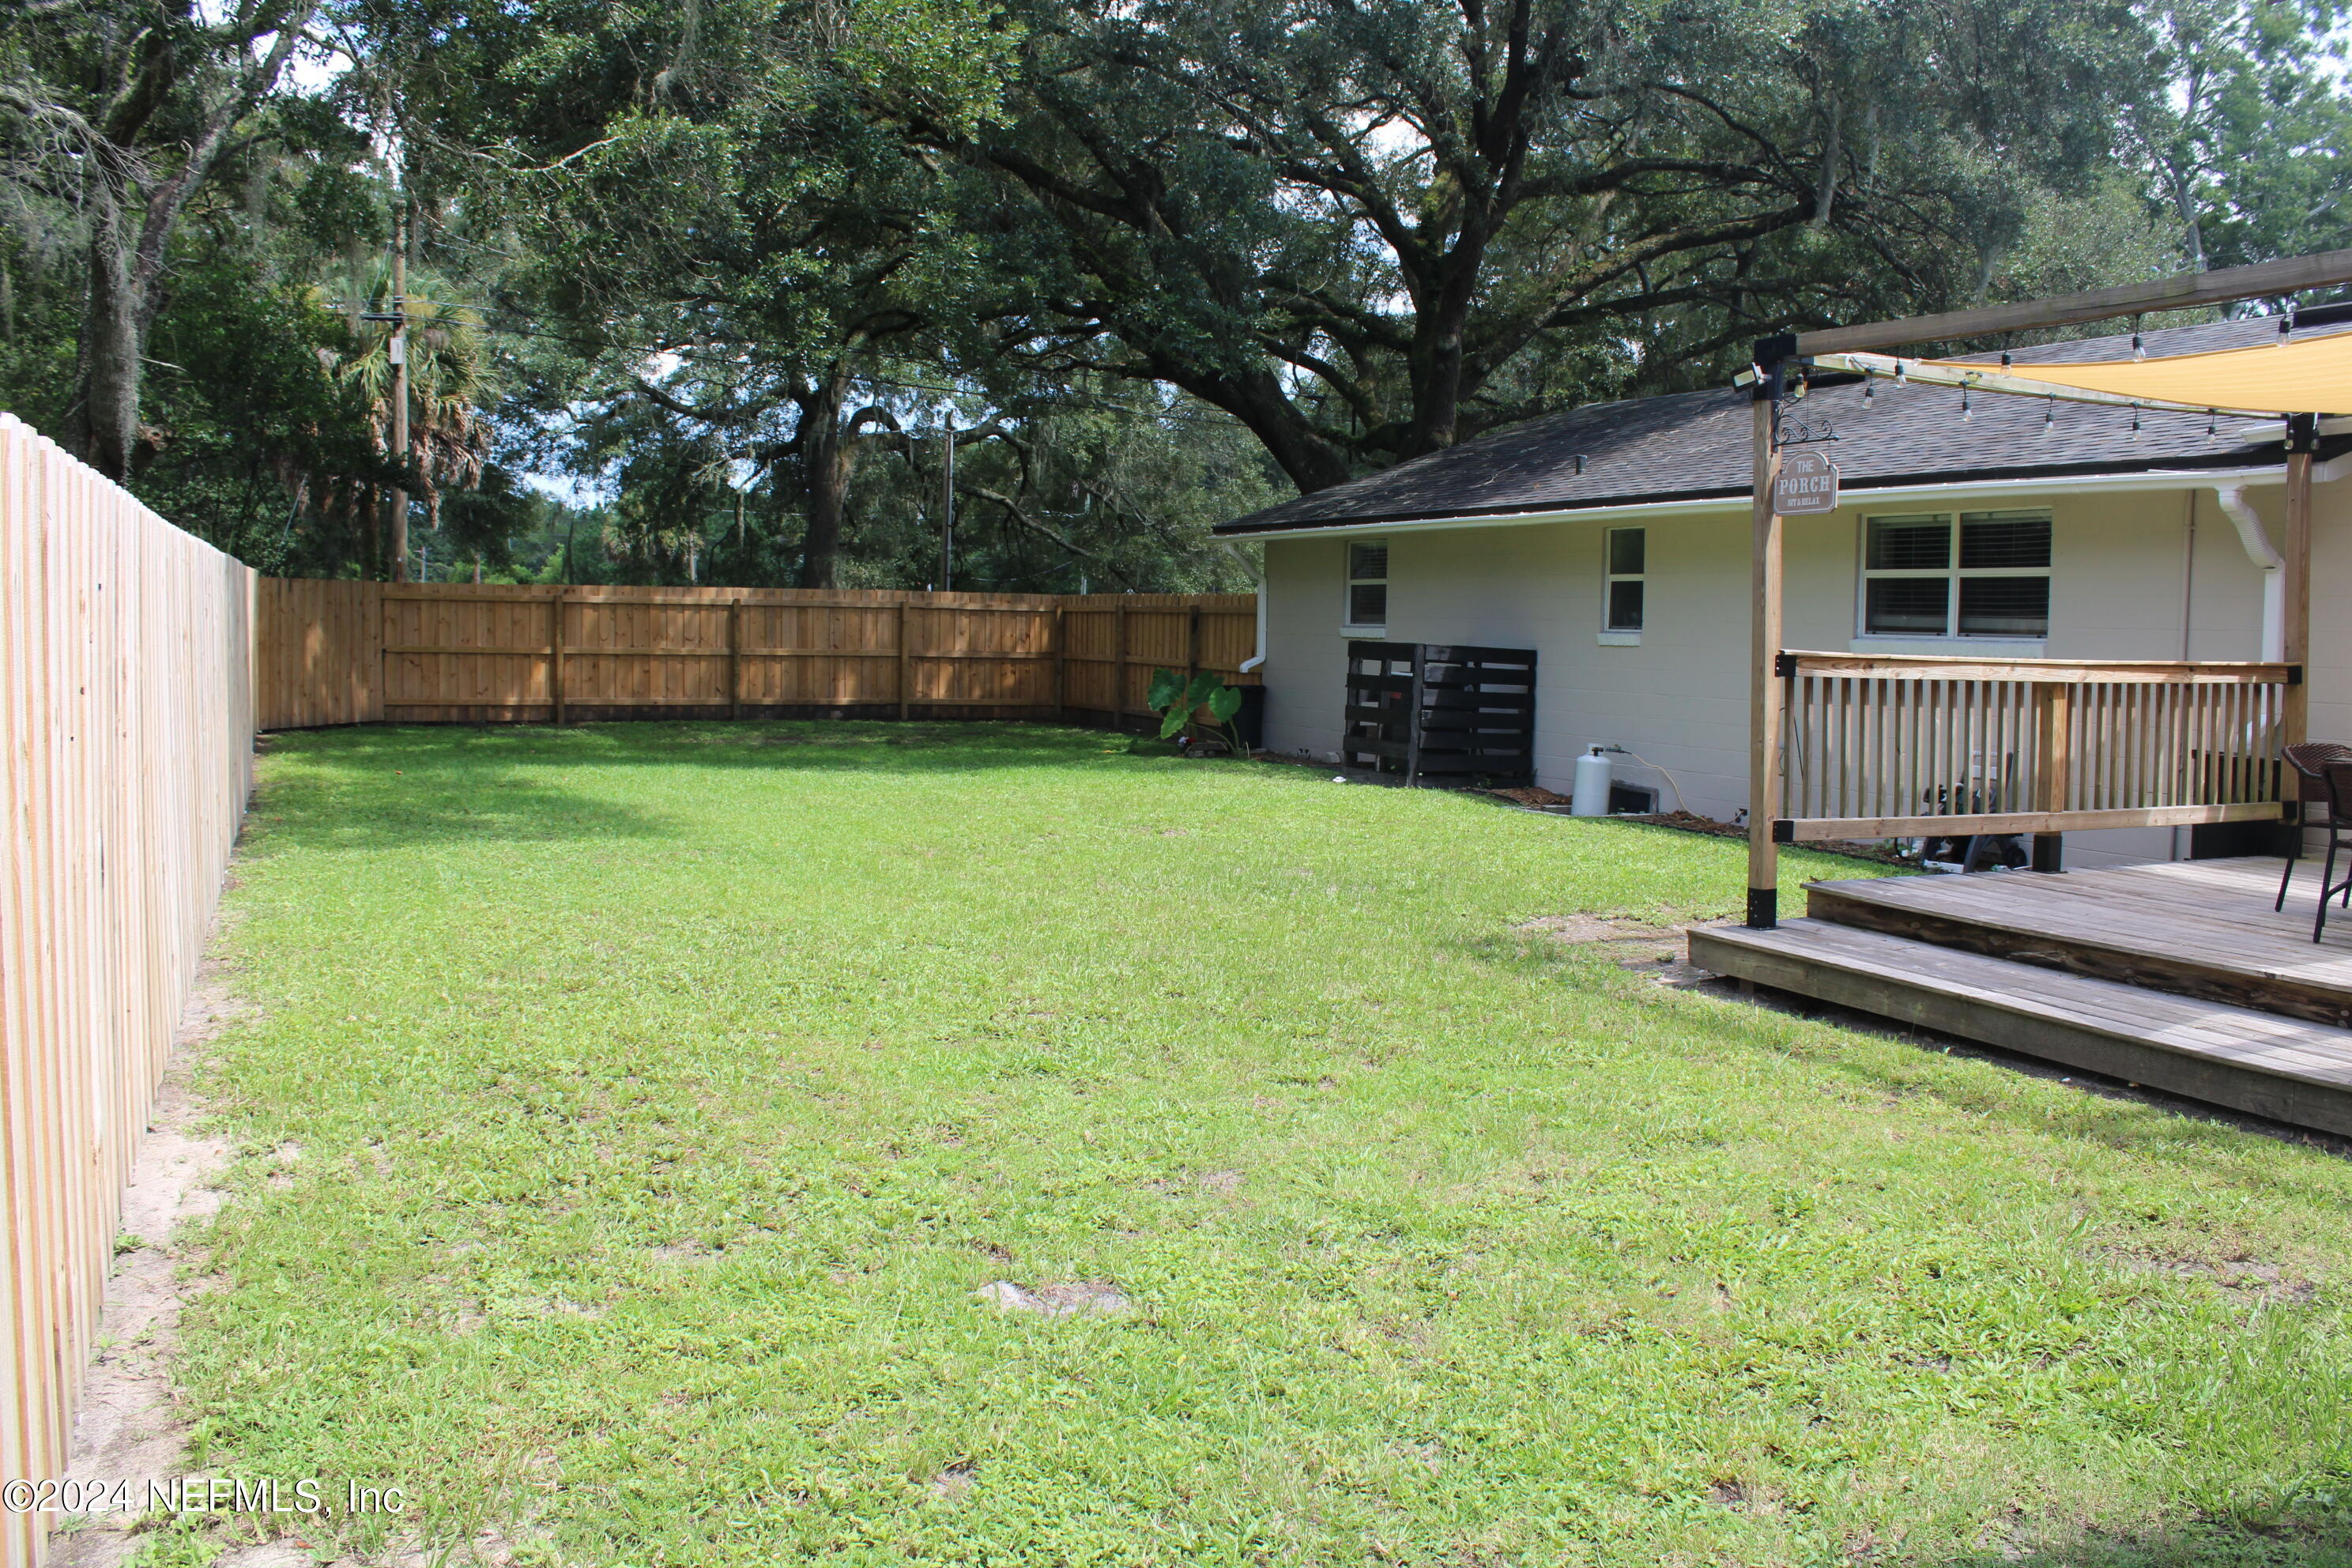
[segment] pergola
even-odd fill
[[[2067,830],[2278,818],[2273,746],[2305,738],[2312,468],[2321,415],[2352,413],[2352,333],[2193,355],[2090,363],[2012,363],[1900,357],[1885,350],[2297,293],[2352,282],[2352,249],[2188,275],[2047,300],[1759,339],[1739,384],[1750,388],[1754,409],[1753,570],[1748,926],[1778,925],[1779,844],[1813,838],[2030,832],[2036,836],[2035,869],[2057,871],[2056,836]],[[1782,647],[1783,529],[1776,491],[1783,463],[1782,408],[1792,376],[1821,370],[2005,395],[2196,413],[2286,417],[2284,649],[2279,665],[1801,654]],[[1784,812],[1790,690],[1824,691],[1822,724],[1809,709],[1801,759],[1836,780],[1836,813]],[[2030,759],[2032,801],[1978,797],[1964,777],[1988,744]]]

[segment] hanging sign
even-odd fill
[[[1772,488],[1771,500],[1774,513],[1784,516],[1830,513],[1837,509],[1839,471],[1822,452],[1800,449],[1789,452],[1783,458]]]

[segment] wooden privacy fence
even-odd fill
[[[1990,833],[2032,833],[2280,819],[2278,763],[2282,725],[2293,669],[2286,664],[2066,660],[1990,660],[1942,656],[1870,656],[1792,652],[1780,656],[1786,684],[1783,807],[1774,833],[1781,841]]]
[[[822,590],[559,587],[265,580],[261,589],[257,680],[263,729],[373,721],[541,721],[686,716],[784,717],[844,712],[873,717],[973,719],[1139,716],[1153,668],[1218,671],[1237,683],[1255,645],[1254,595],[1019,595]]]
[[[195,968],[251,785],[253,574],[176,528],[13,418],[0,415],[0,1179],[5,1179],[7,1239],[0,1314],[0,1480],[56,1479],[65,1473],[73,1412],[100,1312],[124,1184]],[[38,1561],[49,1517],[0,1510],[0,1558],[12,1564]]]

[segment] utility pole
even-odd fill
[[[940,585],[942,591],[951,590],[953,556],[955,432],[952,406],[943,406],[943,474],[941,497],[942,524]]]
[[[407,218],[404,201],[401,218],[396,229],[393,262],[392,306],[393,330],[387,349],[393,374],[392,447],[395,460],[404,466],[409,456],[409,410],[405,294]],[[394,582],[408,582],[408,492],[403,485],[393,489],[391,540]]]

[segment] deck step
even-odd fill
[[[1799,918],[1769,931],[1731,925],[1694,929],[1690,934],[1690,961],[1702,968],[2299,1126],[2352,1136],[2352,1031],[2207,999],[2179,995],[1809,918]]]
[[[2317,873],[2306,868],[2294,904],[2284,912],[2272,910],[2280,861],[2246,860],[2164,864],[2054,876],[2027,874],[1837,880],[1809,887],[1807,913],[1829,922],[2341,1027],[2352,1027],[2352,915],[2342,914],[2319,944],[2310,940]]]

